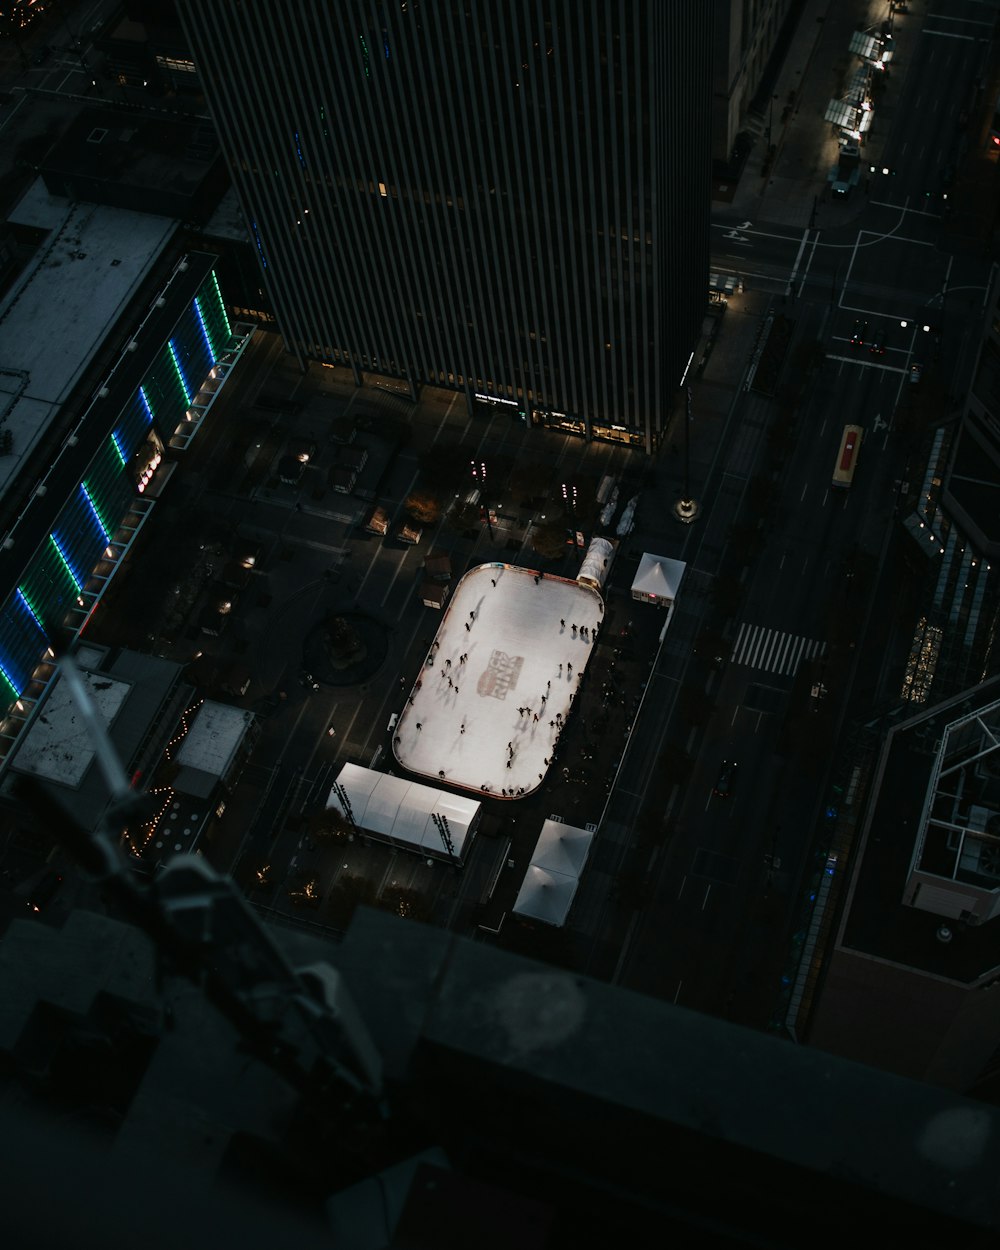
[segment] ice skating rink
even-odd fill
[[[449,602],[419,677],[411,691],[394,730],[393,751],[402,768],[440,783],[502,798],[523,798],[541,785],[548,770],[559,732],[573,712],[573,697],[587,665],[603,613],[603,601],[598,591],[572,581],[502,564],[484,564],[464,574]]]

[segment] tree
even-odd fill
[[[316,809],[307,816],[306,826],[308,834],[318,843],[339,843],[347,841],[354,831],[350,823],[335,807]]]
[[[422,524],[432,524],[440,517],[441,505],[437,495],[427,487],[415,489],[406,500],[406,509],[415,521]]]
[[[532,527],[531,532],[531,545],[533,550],[544,559],[556,559],[564,552],[566,545],[567,524],[565,518],[560,517]]]

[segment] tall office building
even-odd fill
[[[299,356],[401,379],[414,388],[425,383],[464,391],[471,414],[477,403],[508,405],[528,421],[655,449],[699,331],[707,288],[709,211],[712,6],[697,0],[426,0],[378,4],[360,0],[204,4],[180,0],[180,12],[256,246],[263,276],[289,349]]]

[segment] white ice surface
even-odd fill
[[[603,602],[598,592],[572,581],[502,564],[485,564],[469,571],[459,582],[447,606],[426,663],[394,730],[393,749],[401,766],[415,774],[480,795],[485,784],[494,797],[525,797],[542,784],[559,730],[558,713],[564,725],[572,714],[571,695],[576,691],[591,655],[594,629],[602,622]],[[588,628],[590,641],[581,638],[580,626]],[[515,749],[510,768],[508,743]],[[530,709],[525,717],[518,714],[521,707]]]

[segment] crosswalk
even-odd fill
[[[740,625],[730,658],[732,662],[742,664],[776,674],[794,676],[803,660],[821,657],[826,651],[826,643],[774,629],[742,622]]]

